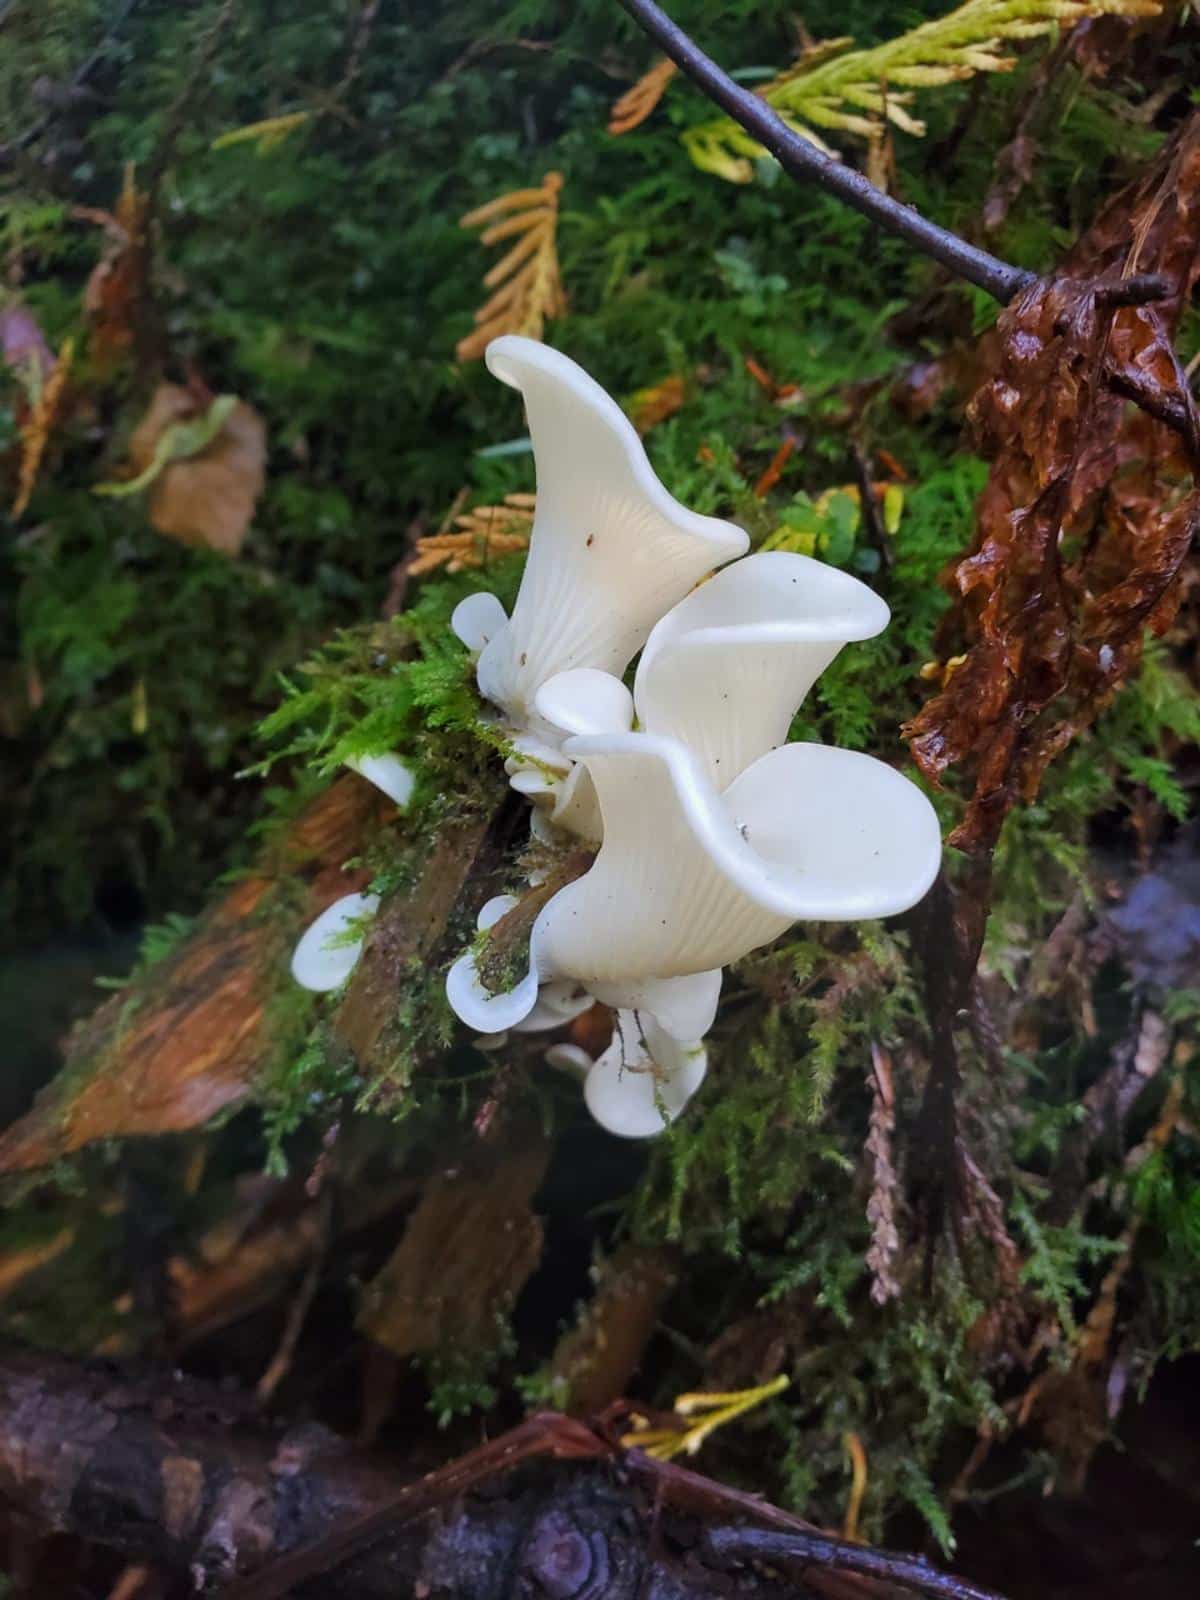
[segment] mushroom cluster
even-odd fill
[[[527,564],[511,618],[492,594],[476,593],[456,608],[451,627],[477,658],[477,685],[510,739],[509,782],[531,802],[533,832],[544,842],[597,848],[589,870],[550,896],[533,922],[526,975],[509,990],[489,991],[471,949],[449,969],[447,997],[458,1018],[482,1034],[556,1028],[598,1000],[617,1012],[612,1042],[595,1061],[571,1044],[552,1046],[547,1059],[582,1073],[587,1106],[610,1132],[630,1137],[650,1136],[681,1111],[706,1074],[704,1037],[715,1017],[724,968],[804,920],[854,920],[892,915],[916,904],[933,882],[941,857],[936,814],[919,789],[885,763],[865,755],[817,744],[786,742],[791,721],[813,683],[845,644],[879,634],[890,617],[885,603],[857,579],[808,557],[778,551],[747,555],[748,536],[734,525],[684,509],[657,480],[635,430],[613,400],[569,358],[536,341],[508,335],[491,343],[485,359],[493,374],[523,394],[535,456],[538,493]],[[500,896],[483,907],[479,926],[490,929],[515,902]],[[624,677],[637,656],[632,693]]]

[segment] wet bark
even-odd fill
[[[614,1461],[526,1460],[508,1468],[501,1452],[492,1469],[456,1476],[449,1470],[413,1484],[414,1504],[396,1498],[405,1474],[351,1447],[322,1426],[269,1423],[249,1397],[174,1375],[130,1377],[109,1366],[77,1364],[52,1356],[12,1350],[0,1356],[0,1497],[38,1533],[71,1533],[152,1565],[168,1584],[183,1592],[359,1597],[419,1595],[425,1600],[493,1600],[521,1596],[574,1600],[702,1600],[719,1596],[784,1597],[808,1593],[797,1581],[769,1570],[712,1561],[702,1517],[659,1508],[652,1488]],[[304,1575],[304,1551],[319,1549],[325,1535],[383,1510],[372,1535]],[[282,1591],[269,1578],[281,1557],[289,1557]]]

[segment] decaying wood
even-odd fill
[[[1081,1118],[1065,1138],[1053,1176],[1049,1214],[1052,1221],[1064,1225],[1083,1194],[1089,1155],[1103,1139],[1120,1140],[1126,1119],[1143,1092],[1157,1076],[1169,1057],[1173,1032],[1158,1012],[1147,1007],[1136,1016],[1126,1036],[1119,1041],[1109,1066],[1082,1096]]]
[[[173,953],[105,1004],[71,1036],[63,1069],[28,1114],[0,1135],[0,1173],[10,1174],[44,1167],[94,1142],[115,1137],[175,1133],[201,1126],[243,1098],[276,1043],[267,1004],[281,981],[293,943],[304,926],[341,895],[364,886],[366,869],[344,870],[344,863],[361,851],[387,808],[376,791],[359,778],[345,777],[316,799],[248,877],[236,884]],[[301,890],[267,909],[272,890],[286,879]]]
[[[222,1219],[185,1250],[171,1255],[167,1263],[175,1347],[180,1352],[279,1298],[286,1286],[307,1268],[321,1250],[324,1209],[323,1197],[296,1195],[296,1185],[263,1178],[268,1191],[261,1206],[252,1202]],[[362,1230],[411,1204],[419,1190],[419,1177],[400,1174],[381,1179],[365,1172],[345,1185],[338,1210],[336,1240],[342,1244]],[[105,1346],[103,1354],[130,1354],[128,1342]]]
[[[549,1374],[556,1403],[575,1415],[585,1416],[598,1412],[625,1393],[657,1325],[660,1312],[678,1277],[680,1261],[678,1252],[669,1246],[647,1246],[627,1242],[595,1270],[597,1287],[576,1324],[561,1340],[550,1363]]]
[[[545,1174],[551,1148],[541,1123],[526,1117],[517,1125],[497,1125],[486,1140],[475,1139],[454,1163],[429,1180],[398,1247],[367,1290],[358,1322],[361,1330],[396,1356],[452,1353],[467,1356],[493,1349],[503,1319],[541,1258],[542,1228],[530,1205]]]
[[[42,1530],[70,1532],[99,1541],[202,1587],[213,1588],[341,1516],[370,1506],[395,1488],[383,1472],[351,1454],[328,1430],[307,1425],[290,1430],[263,1425],[250,1398],[177,1377],[128,1378],[109,1366],[86,1367],[45,1355],[11,1351],[0,1360],[0,1495]]]
[[[334,1032],[351,1050],[367,1078],[385,1075],[390,1064],[389,1031],[406,988],[440,952],[443,939],[450,917],[462,899],[468,911],[481,896],[466,896],[467,880],[476,874],[485,879],[501,851],[492,835],[494,814],[501,833],[505,825],[502,781],[498,776],[492,786],[482,785],[477,808],[444,826],[434,839],[416,884],[385,899],[369,932],[364,949],[335,1015]]]
[[[279,1044],[269,1003],[289,984],[288,959],[302,929],[339,896],[364,887],[371,873],[361,863],[365,850],[394,810],[378,791],[358,777],[347,776],[333,783],[263,855],[252,874],[234,886],[170,955],[131,982],[75,1030],[67,1046],[64,1067],[28,1114],[0,1135],[0,1175],[33,1171],[101,1140],[177,1133],[202,1126],[246,1097]],[[385,900],[368,938],[364,955],[334,1015],[334,1030],[368,1078],[386,1076],[391,1062],[389,1027],[414,973],[442,953],[440,943],[472,872],[484,879],[502,854],[504,841],[491,837],[497,811],[503,833],[500,778],[479,797],[479,808],[448,822],[435,834],[416,882]]]

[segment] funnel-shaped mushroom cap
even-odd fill
[[[787,745],[759,759],[721,796],[692,756],[676,741],[640,733],[568,740],[565,753],[585,764],[596,786],[603,817],[603,843],[591,869],[548,902],[534,928],[541,971],[574,977],[591,989],[647,976],[673,977],[716,969],[769,942],[798,920],[850,920],[895,914],[917,902],[933,881],[941,857],[937,816],[918,788],[885,764],[864,755],[812,744]]]
[[[559,672],[588,666],[620,676],[657,620],[708,571],[746,552],[747,535],[732,524],[687,510],[670,495],[655,476],[636,431],[615,402],[573,361],[543,344],[520,336],[503,336],[490,344],[485,359],[493,374],[523,394],[534,449],[537,478],[537,504],[525,573],[511,619],[485,643],[477,669],[481,692],[516,719],[527,720],[537,688]]]
[[[646,732],[678,738],[697,758],[718,790],[726,789],[738,775],[761,756],[785,742],[792,719],[813,684],[846,642],[875,636],[888,624],[887,605],[859,580],[824,563],[796,554],[768,551],[738,561],[692,592],[655,624],[639,662],[635,686],[636,711]]]

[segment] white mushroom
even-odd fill
[[[415,784],[415,776],[410,766],[394,753],[381,753],[348,758],[345,765],[384,793],[400,808],[406,807],[412,795]]]
[[[359,961],[365,936],[347,937],[353,925],[364,921],[376,912],[379,902],[377,894],[353,893],[334,901],[309,927],[299,941],[293,953],[291,967],[293,978],[304,988],[318,992],[337,990],[347,979]]]
[[[818,744],[785,744],[792,718],[815,681],[845,643],[877,635],[889,621],[886,604],[855,578],[806,557],[780,552],[758,553],[700,581],[747,550],[747,536],[732,524],[684,509],[656,479],[634,429],[611,398],[571,360],[534,340],[507,335],[488,346],[489,370],[524,396],[538,477],[537,504],[525,570],[511,618],[493,594],[477,593],[458,605],[450,626],[477,659],[476,683],[509,744],[505,765],[512,787],[531,801],[533,835],[550,847],[570,832],[599,846],[591,869],[548,899],[530,929],[528,968],[511,989],[494,994],[482,983],[473,949],[453,963],[445,984],[451,1008],[493,1049],[510,1033],[558,1029],[598,1000],[618,1013],[613,1041],[596,1060],[569,1043],[552,1045],[546,1059],[579,1072],[595,1120],[622,1137],[649,1137],[680,1113],[706,1074],[704,1037],[715,1017],[725,965],[772,941],[797,921],[855,920],[896,914],[919,901],[938,872],[941,844],[936,815],[921,790],[880,760]],[[342,941],[352,920],[375,908],[375,897],[361,894],[338,901],[307,931],[292,960],[297,980],[319,990],[337,987],[351,972],[362,942]],[[414,777],[399,757],[381,753],[349,764],[404,806]],[[477,925],[486,931],[517,902],[501,895],[482,908]],[[641,649],[632,697],[621,677]]]
[[[823,563],[798,554],[766,551],[735,563],[689,594],[654,626],[639,661],[634,696],[641,726],[648,732],[678,738],[700,761],[717,790],[726,789],[754,760],[785,742],[792,719],[812,685],[848,641],[870,638],[887,627],[888,605],[859,580]]]
[[[659,617],[682,598],[706,572],[746,552],[747,535],[732,524],[687,510],[673,499],[655,476],[635,429],[614,401],[575,362],[535,340],[509,335],[492,342],[485,356],[491,372],[524,395],[537,470],[537,503],[527,563],[513,613],[505,626],[497,628],[494,608],[456,612],[460,636],[487,637],[476,668],[481,692],[519,726],[529,726],[537,690],[560,672],[593,667],[619,678]]]
[[[685,1043],[675,1040],[652,1021],[628,1010],[618,1014],[612,1041],[595,1061],[576,1045],[556,1044],[545,1053],[548,1064],[573,1072],[582,1078],[585,1102],[596,1121],[610,1133],[625,1138],[653,1138],[678,1117],[702,1083],[707,1072],[707,1056],[702,1042]]]
[[[694,757],[676,740],[635,733],[567,741],[566,753],[586,765],[597,790],[603,815],[603,844],[589,872],[554,895],[535,923],[533,950],[543,976],[573,976],[595,994],[601,984],[626,985],[640,976],[673,978],[717,969],[770,942],[798,920],[853,920],[891,915],[914,905],[932,884],[941,858],[937,814],[918,788],[893,769],[869,756],[814,744],[786,744],[755,761],[720,795]]]

